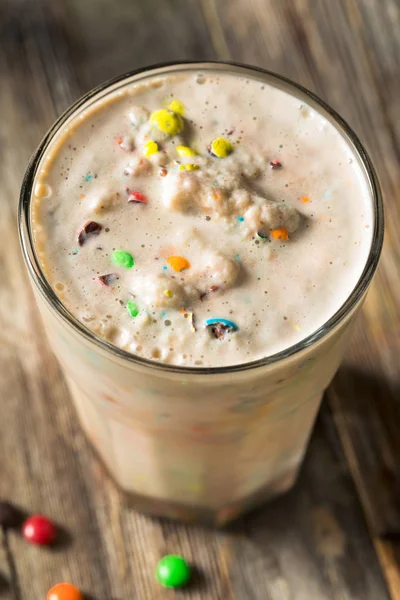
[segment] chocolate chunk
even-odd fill
[[[111,286],[115,281],[119,279],[119,276],[115,273],[111,273],[107,274],[101,275],[95,278],[97,280],[103,285],[106,286]]]
[[[200,300],[202,301],[210,295],[210,294],[215,292],[218,291],[219,287],[220,286],[213,285],[205,292],[203,292],[200,296]]]
[[[83,246],[89,238],[98,235],[102,229],[102,225],[94,221],[88,221],[83,227],[80,232],[78,236],[78,242],[80,246]]]
[[[236,330],[232,327],[219,322],[206,326],[211,331],[215,338],[219,339],[223,339],[226,335]]]

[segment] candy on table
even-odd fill
[[[177,135],[183,130],[184,124],[182,117],[177,113],[170,110],[164,109],[160,109],[152,113],[150,117],[150,123],[161,131],[171,136]]]
[[[183,257],[177,256],[172,256],[167,259],[168,264],[172,267],[173,270],[177,272],[181,272],[182,270],[190,268],[190,264],[188,260]]]
[[[111,258],[114,265],[120,266],[124,268],[129,269],[133,267],[135,263],[134,257],[129,253],[123,250],[115,250],[112,254]]]
[[[191,568],[185,559],[178,555],[165,555],[159,562],[157,566],[156,573],[157,580],[163,587],[172,588],[177,588],[185,585],[189,581],[191,574]]]
[[[232,153],[233,149],[233,145],[226,138],[220,137],[213,140],[210,145],[209,150],[210,154],[218,158],[225,158]]]
[[[50,544],[54,541],[57,532],[56,527],[53,522],[44,516],[39,514],[30,517],[25,521],[22,528],[23,536],[28,542],[39,545],[45,545]]]
[[[71,583],[63,582],[55,585],[50,589],[46,596],[46,600],[83,600],[83,596],[79,589]]]
[[[286,241],[289,239],[288,230],[284,228],[276,228],[278,229],[273,229],[271,232],[271,236],[275,239],[279,240]]]

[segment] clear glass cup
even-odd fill
[[[282,77],[263,70],[235,64],[207,62],[163,65],[133,72],[115,79],[86,94],[61,116],[43,140],[28,167],[21,191],[19,226],[23,252],[37,302],[50,343],[63,369],[83,428],[109,472],[137,509],[154,515],[221,525],[258,504],[289,489],[295,482],[322,397],[342,360],[355,317],[361,306],[378,263],[383,239],[383,209],[380,189],[372,164],[357,137],[343,120],[328,106],[307,90]],[[341,133],[357,157],[368,183],[374,208],[373,238],[370,253],[363,272],[349,298],[325,324],[300,342],[274,355],[241,365],[215,368],[191,368],[167,365],[132,355],[97,337],[67,311],[46,280],[36,255],[32,236],[30,208],[34,178],[49,145],[58,132],[87,107],[106,95],[128,84],[158,75],[188,70],[231,72],[272,84],[291,93],[324,115]]]

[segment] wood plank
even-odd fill
[[[306,0],[297,2],[266,3],[261,0],[247,2],[214,3],[230,55],[233,59],[249,62],[281,72],[317,92],[345,117],[360,136],[370,152],[379,174],[386,199],[386,239],[381,264],[356,330],[346,361],[327,393],[343,445],[393,597],[400,598],[399,555],[398,546],[380,539],[381,534],[392,540],[400,538],[400,506],[398,494],[398,469],[400,417],[398,402],[400,382],[398,359],[400,348],[400,335],[397,327],[400,317],[398,294],[400,287],[399,252],[400,198],[399,189],[400,129],[398,116],[400,45],[399,35],[400,4],[393,0],[379,0],[335,2]]]
[[[359,2],[296,1],[232,0],[145,0],[103,0],[21,1],[4,0],[0,5],[0,116],[1,177],[0,210],[0,342],[2,365],[0,392],[3,408],[0,424],[0,495],[14,500],[26,510],[41,510],[59,521],[69,533],[53,551],[27,546],[19,536],[10,536],[10,548],[16,558],[22,599],[41,598],[55,581],[70,579],[87,591],[92,600],[161,599],[167,595],[154,581],[153,572],[156,561],[166,551],[182,552],[200,568],[194,585],[183,596],[195,600],[288,600],[297,599],[384,600],[388,596],[332,421],[337,422],[347,457],[351,458],[352,429],[377,436],[373,420],[363,425],[353,383],[339,377],[337,396],[329,396],[334,417],[325,405],[298,484],[292,493],[220,532],[144,518],[130,511],[94,456],[80,430],[58,366],[46,342],[20,256],[16,234],[16,200],[22,175],[29,157],[47,127],[62,110],[87,89],[116,74],[148,63],[185,58],[230,58],[276,69],[325,95],[358,128],[377,155],[386,191],[395,190],[399,175],[392,155],[399,131],[387,131],[395,117],[396,81],[396,6],[392,0]],[[377,366],[391,371],[390,388],[394,397],[397,378],[393,349],[397,349],[385,312],[398,319],[398,307],[386,281],[398,285],[398,273],[392,274],[400,248],[395,242],[397,207],[392,208],[393,222],[388,230],[392,241],[356,337],[368,349],[370,325],[378,321],[373,338],[389,344]],[[389,77],[391,84],[386,113],[374,115],[381,93],[376,87]],[[369,356],[372,374],[376,372],[376,348],[358,356],[356,340],[349,353],[357,367]],[[389,440],[394,439],[397,415],[388,399],[378,422],[394,419]],[[364,37],[376,46],[375,68],[364,56]],[[384,564],[395,599],[394,582],[398,572],[393,561]],[[389,560],[394,547],[386,542],[383,549],[374,537],[382,561]],[[388,47],[378,40],[381,24],[389,28]],[[376,393],[367,402],[372,419],[376,419]],[[385,439],[382,433],[373,450],[378,456]],[[350,461],[360,491],[365,488],[358,480],[359,469]],[[394,444],[384,451],[393,459]],[[386,505],[395,509],[390,493]],[[377,7],[383,14],[374,22]],[[350,410],[343,413],[343,401]]]

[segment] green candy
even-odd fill
[[[183,557],[176,555],[166,555],[158,563],[156,571],[156,576],[160,584],[164,587],[171,588],[175,588],[183,586],[189,581],[191,574],[191,570],[189,565]]]
[[[131,317],[137,317],[140,311],[138,306],[134,301],[130,300],[126,302],[126,307]]]
[[[135,263],[134,257],[129,253],[125,251],[121,250],[115,250],[112,255],[112,260],[113,264],[129,269],[133,267]]]

